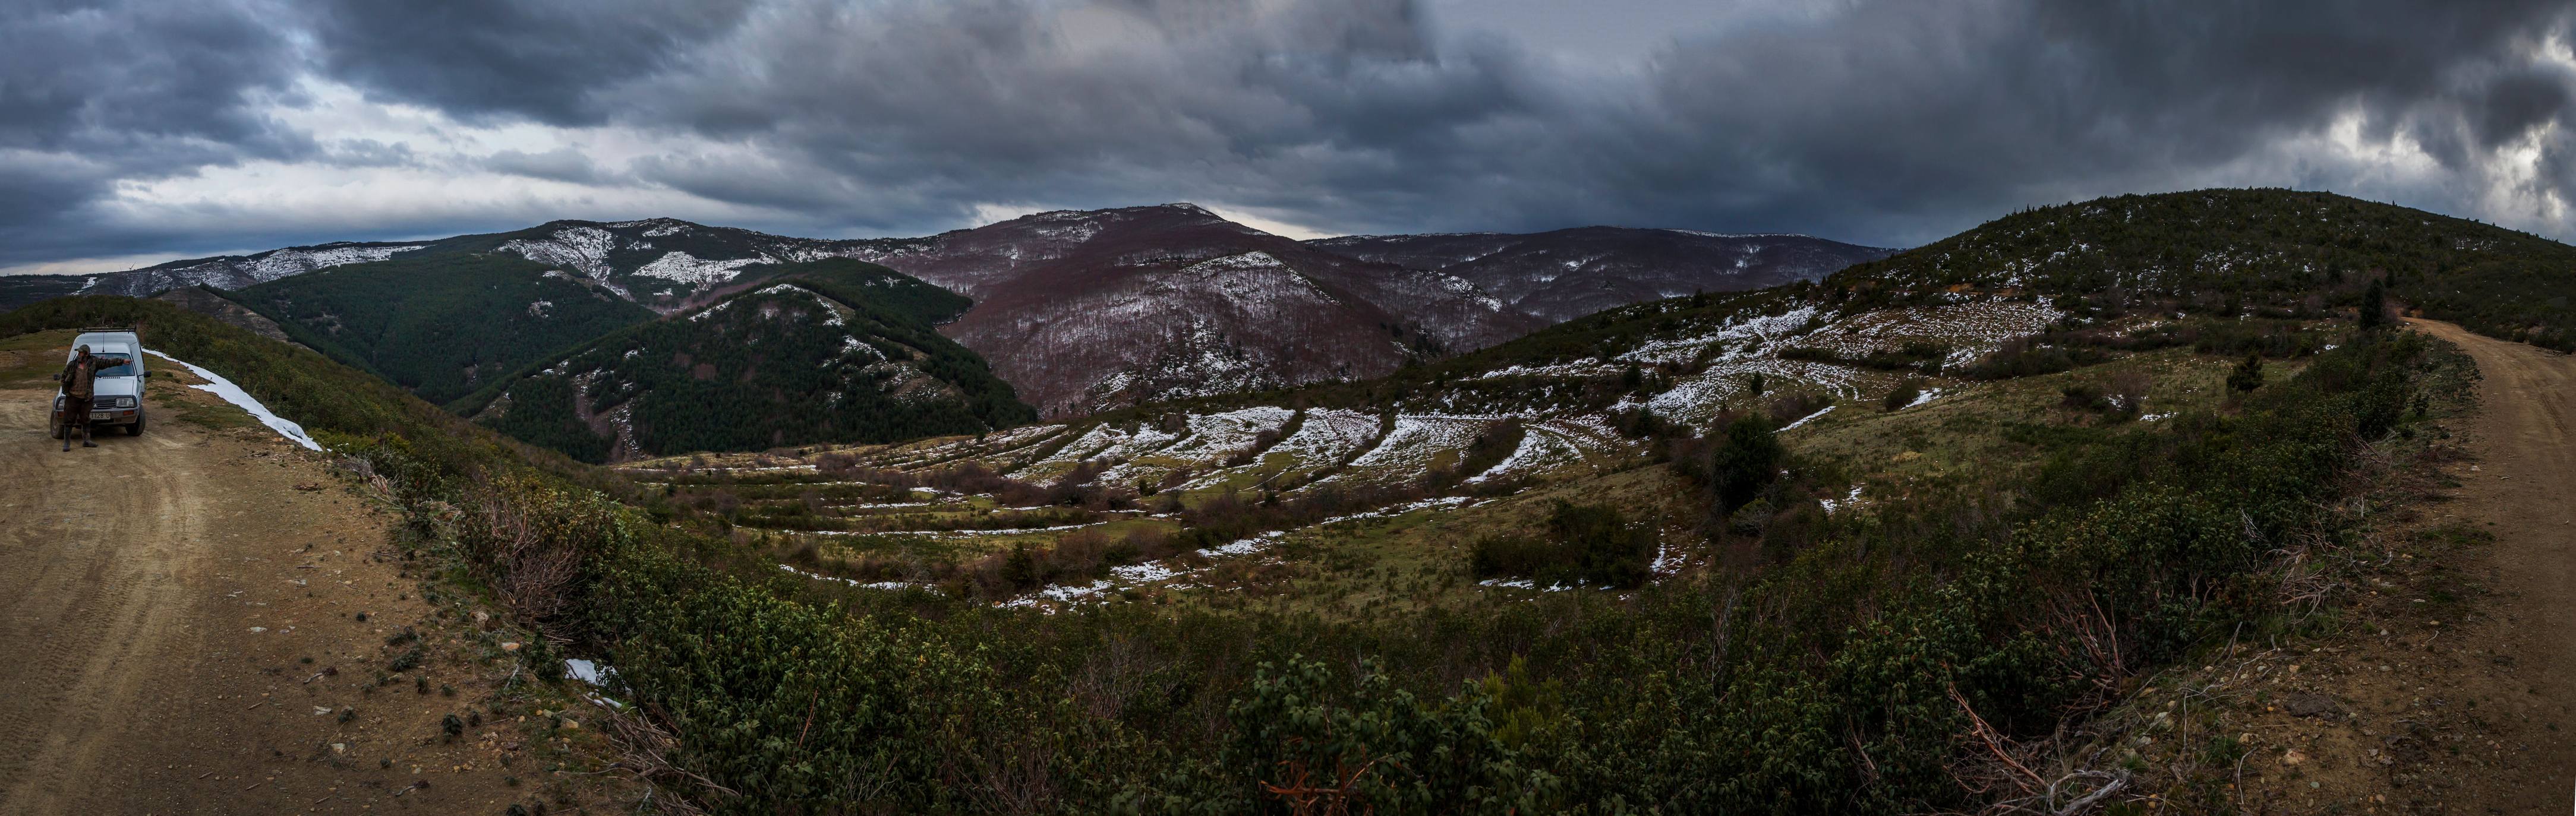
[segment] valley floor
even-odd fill
[[[101,434],[97,448],[61,452],[44,427],[51,387],[36,362],[61,354],[56,347],[0,350],[0,801],[0,813],[492,813],[548,796],[560,813],[570,781],[550,770],[566,751],[491,710],[493,688],[512,665],[478,662],[471,627],[441,628],[388,545],[395,520],[333,479],[322,460],[286,443],[206,393],[181,387],[195,379],[171,365],[156,372],[146,435]],[[446,733],[449,714],[471,718],[461,734]]]

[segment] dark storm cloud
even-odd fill
[[[113,181],[268,155],[338,166],[412,162],[436,148],[352,141],[313,146],[239,104],[247,91],[288,92],[298,73],[477,124],[594,127],[647,146],[640,158],[610,160],[546,146],[469,157],[467,169],[612,188],[669,190],[780,214],[771,229],[917,234],[962,225],[980,206],[1100,206],[1196,199],[1331,231],[1538,229],[1592,223],[1807,232],[1879,245],[1924,242],[2021,206],[2116,193],[2246,184],[2318,186],[2570,235],[2566,216],[2511,201],[2576,200],[2576,78],[2568,74],[2568,2],[2100,2],[1859,0],[1738,15],[1710,31],[1675,24],[1665,46],[1611,67],[1568,67],[1545,29],[1514,21],[1533,4],[1452,3],[1445,20],[1406,0],[837,0],[389,3],[272,0],[279,5],[128,4],[15,12],[39,23],[0,29],[0,146],[70,158],[42,165],[0,156],[0,231],[25,239],[46,195],[75,205]],[[2403,143],[2431,158],[2431,172],[2348,152],[2330,138],[2341,125],[2368,151]],[[56,257],[105,241],[67,226],[50,239]],[[423,235],[428,224],[391,223],[383,235]]]
[[[603,86],[650,70],[708,38],[723,34],[746,7],[743,3],[684,0],[437,0],[433,1],[327,0],[310,4],[309,20],[326,74],[368,88],[390,99],[438,107],[462,118],[512,114],[554,124],[585,124],[603,120],[610,113],[590,104],[594,92]]]
[[[38,1],[12,3],[0,12],[0,263],[90,253],[115,239],[172,240],[172,235],[99,236],[83,217],[82,209],[107,193],[118,179],[168,174],[255,157],[283,158],[304,155],[312,146],[298,134],[278,132],[245,105],[245,93],[281,90],[296,70],[285,36],[253,9],[227,2],[145,2],[108,4]]]
[[[2320,131],[2342,115],[2361,116],[2387,133],[2466,137],[2461,149],[2434,152],[2458,171],[2472,171],[2483,151],[2542,129],[2565,116],[2568,76],[2532,67],[2529,52],[2566,24],[2564,3],[1990,3],[1875,3],[1820,26],[1744,33],[1683,44],[1661,59],[1656,74],[1662,128],[1637,141],[1673,150],[1610,160],[1653,193],[1629,198],[1625,213],[1694,212],[1713,220],[1774,211],[1772,225],[1845,223],[1856,232],[1920,241],[2018,204],[2200,183],[2284,183],[2294,179],[2265,152],[2286,139]],[[1732,181],[1738,202],[1654,187]],[[2233,179],[2212,180],[2207,173],[2249,161]]]
[[[768,149],[745,173],[732,173],[700,156],[670,165],[684,190],[744,203],[810,206],[804,199],[826,192],[863,220],[891,224],[955,218],[982,201],[1157,201],[1217,196],[1253,204],[1323,179],[1402,184],[1404,172],[1432,172],[1450,162],[1459,129],[1530,112],[1507,56],[1484,51],[1437,57],[1412,6],[1375,0],[1294,3],[1112,2],[1093,4],[973,1],[908,5],[861,14],[828,2],[777,4],[661,76],[620,85],[609,94],[631,120],[726,138],[760,141]],[[747,185],[783,156],[857,183],[859,199],[838,198],[839,192]],[[866,189],[889,191],[889,202],[866,199]]]
[[[759,172],[731,174],[701,158],[672,180],[692,192],[741,203],[833,209],[853,222],[888,227],[949,217],[987,201],[1118,202],[1203,198],[1273,211],[1290,220],[1341,230],[1540,228],[1596,222],[1807,231],[1884,244],[1922,241],[2025,204],[2174,186],[2350,182],[2334,168],[2271,152],[2351,114],[2379,137],[2408,136],[2460,174],[2475,174],[2498,146],[2552,129],[2569,105],[2569,77],[2530,56],[2566,23],[2565,4],[1856,2],[1824,16],[1683,38],[1645,62],[1642,74],[1558,75],[1533,62],[1511,41],[1441,42],[1415,5],[1391,0],[1266,3],[964,1],[857,8],[831,2],[775,2],[696,50],[596,90],[588,103],[630,122],[762,144]],[[798,176],[773,164],[784,157],[834,180],[794,191],[750,179]],[[2412,202],[2456,211],[2476,202],[2453,198]]]

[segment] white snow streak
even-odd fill
[[[212,393],[230,403],[243,409],[263,424],[277,431],[288,440],[311,450],[320,451],[325,449],[310,438],[299,424],[277,416],[256,399],[227,379],[204,368],[172,357],[156,350],[145,349],[148,353],[184,367],[209,383],[190,387]]]

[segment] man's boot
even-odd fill
[[[93,448],[97,447],[91,437],[91,430],[89,425],[84,424],[82,432],[82,447],[87,448]]]

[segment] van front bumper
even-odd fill
[[[140,409],[113,409],[102,411],[92,411],[87,414],[89,425],[116,425],[133,424],[140,414]],[[63,425],[65,417],[62,411],[53,411],[50,422]]]

